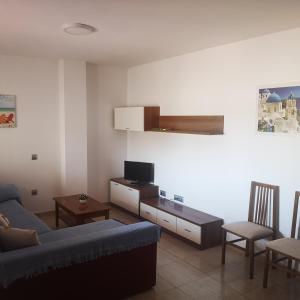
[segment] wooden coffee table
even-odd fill
[[[91,217],[92,218],[103,216],[107,219],[109,219],[109,207],[101,203],[90,197],[84,205],[79,202],[79,195],[73,195],[69,196],[54,197],[53,199],[55,202],[56,226],[58,229],[59,225],[59,219],[62,219],[66,224],[71,226],[83,224],[91,221]]]

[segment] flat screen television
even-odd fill
[[[124,178],[127,180],[136,182],[139,184],[151,183],[154,182],[154,165],[153,163],[139,162],[129,161],[125,161],[124,164]]]

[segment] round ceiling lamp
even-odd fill
[[[93,33],[97,31],[98,30],[94,27],[93,26],[81,23],[73,23],[71,24],[64,24],[62,27],[63,30],[67,33],[73,35],[88,35]]]

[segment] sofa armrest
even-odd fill
[[[134,224],[126,225],[115,228],[66,239],[47,243],[32,247],[6,252],[0,254],[0,283],[3,287],[7,287],[11,283],[17,279],[22,278],[26,278],[37,274],[46,272],[51,268],[67,267],[73,264],[94,260],[102,256],[128,251],[136,248],[156,243],[160,237],[160,227],[148,222],[142,222]]]
[[[12,184],[0,184],[0,202],[2,202],[10,200],[17,200],[20,204],[21,202],[21,200],[19,192],[16,186]]]

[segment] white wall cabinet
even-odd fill
[[[159,121],[160,107],[119,107],[114,109],[114,129],[120,130],[137,131],[148,131],[159,127]]]
[[[114,128],[120,130],[144,131],[144,108],[142,107],[122,107],[120,108],[115,108],[114,115],[115,119]]]

